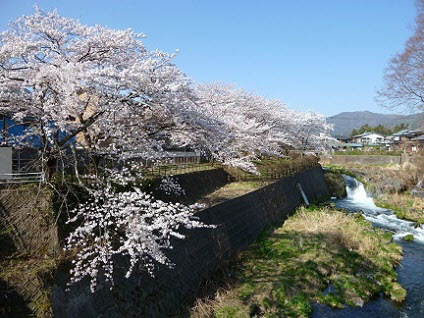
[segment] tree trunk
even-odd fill
[[[56,173],[57,163],[57,157],[55,156],[48,156],[45,160],[43,164],[43,170],[45,178],[46,181],[48,182],[52,181],[55,171]]]
[[[89,158],[88,173],[91,175],[96,175],[99,167],[100,161],[101,158],[96,154],[92,153],[89,154]]]

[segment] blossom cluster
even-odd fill
[[[185,237],[178,230],[182,228],[194,229],[214,226],[201,223],[193,214],[196,210],[203,207],[198,205],[186,206],[179,203],[168,203],[155,199],[149,194],[136,187],[132,187],[128,190],[122,192],[115,190],[112,178],[106,178],[97,184],[97,190],[90,190],[91,197],[89,201],[81,204],[71,213],[73,217],[67,222],[78,224],[76,229],[67,237],[65,249],[76,253],[73,262],[72,277],[69,284],[75,283],[88,276],[91,280],[90,289],[95,292],[100,272],[104,277],[106,282],[110,282],[112,287],[114,283],[113,274],[115,265],[114,260],[117,254],[129,256],[130,264],[125,277],[130,276],[137,264],[145,268],[152,276],[157,263],[164,264],[172,268],[173,264],[165,254],[164,250],[171,248],[171,237],[182,239]],[[123,181],[129,179],[125,174],[115,169],[113,180]]]
[[[177,181],[171,176],[167,176],[163,177],[159,186],[159,189],[163,191],[165,194],[169,195],[173,194],[177,196],[183,196],[185,195],[185,191]]]

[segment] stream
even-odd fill
[[[409,317],[420,318],[424,318],[424,228],[414,228],[414,222],[405,221],[397,218],[392,210],[377,207],[374,203],[372,198],[368,195],[362,183],[353,178],[348,176],[344,176],[347,186],[347,197],[342,199],[330,200],[339,208],[347,210],[351,212],[361,212],[363,216],[375,226],[389,230],[393,233],[394,241],[400,244],[403,249],[403,259],[397,268],[398,280],[408,293],[406,299],[402,304],[397,304],[382,295],[365,303],[363,307],[348,307],[341,309],[334,309],[322,304],[313,304],[313,314],[310,316],[315,318],[326,317],[367,317],[385,318],[400,317],[404,318]],[[403,241],[402,238],[408,234],[414,234],[414,241],[410,242]]]

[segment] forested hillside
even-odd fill
[[[424,113],[407,115],[389,114],[382,114],[365,111],[359,111],[355,112],[344,112],[328,118],[328,123],[334,124],[334,129],[332,132],[332,136],[349,136],[353,129],[357,129],[366,124],[372,127],[380,125],[388,128],[392,128],[395,126],[399,126],[403,123],[408,125],[412,128],[416,128],[424,126]]]

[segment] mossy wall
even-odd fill
[[[155,317],[171,317],[182,304],[189,299],[206,278],[211,275],[227,260],[233,257],[242,249],[252,242],[270,225],[283,220],[303,202],[298,185],[299,183],[310,202],[319,201],[329,197],[329,193],[321,167],[315,167],[292,176],[285,177],[270,185],[237,198],[222,203],[201,211],[197,215],[204,223],[219,225],[214,229],[197,229],[184,231],[186,238],[182,240],[175,239],[173,243],[174,249],[167,251],[168,257],[176,264],[174,269],[158,266],[155,278],[151,278],[142,270],[135,271],[129,279],[124,278],[128,260],[117,260],[119,265],[115,273],[115,287],[109,291],[109,285],[100,283],[95,293],[90,293],[88,281],[83,281],[71,287],[70,291],[66,292],[66,284],[69,280],[68,267],[57,271],[52,292],[53,312],[55,317]]]
[[[57,227],[55,223],[56,219],[53,208],[53,193],[47,188],[32,184],[10,185],[0,189],[0,317],[48,317],[52,315],[49,297],[49,282],[52,271],[56,266],[56,259],[60,251]]]
[[[0,235],[0,240],[8,241],[8,247],[17,250],[21,253],[28,253],[36,255],[44,254],[55,255],[59,252],[59,245],[57,231],[52,203],[52,194],[50,190],[46,188],[38,187],[38,185],[29,184],[29,185],[12,186],[0,189],[0,220],[4,235]]]
[[[342,175],[339,173],[334,172],[330,171],[325,171],[325,179],[331,196],[334,197],[341,198],[339,197],[344,197],[347,195],[346,190],[346,183]]]

